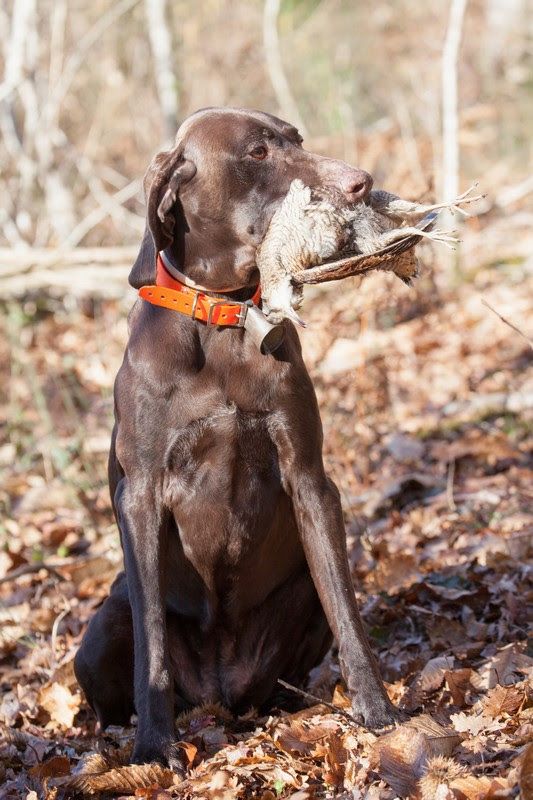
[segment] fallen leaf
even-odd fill
[[[64,728],[72,727],[74,719],[80,708],[81,702],[81,697],[78,692],[72,693],[67,687],[57,683],[54,683],[43,686],[39,693],[39,701],[42,706],[50,715],[52,722]]]
[[[483,800],[491,798],[501,796],[500,792],[506,788],[503,781],[485,776],[479,776],[470,775],[458,778],[451,783],[451,787],[455,793],[455,797],[464,798],[467,800]]]
[[[453,658],[449,657],[439,656],[428,661],[411,686],[408,690],[404,698],[404,706],[408,709],[413,709],[418,707],[423,700],[424,696],[436,690],[443,684],[445,672],[453,667]]]
[[[329,785],[338,788],[342,787],[348,754],[343,744],[342,738],[337,734],[333,733],[322,743],[316,747],[314,753],[315,757],[324,757],[324,781]]]
[[[381,777],[401,796],[409,796],[414,793],[417,782],[425,772],[428,761],[436,756],[449,757],[461,739],[451,730],[443,727],[429,716],[424,714],[413,719],[378,739],[373,748],[374,758],[377,762],[377,770]]]
[[[386,781],[393,790],[402,797],[411,796],[415,791],[417,783],[424,772],[428,760],[432,755],[427,737],[423,734],[406,727],[402,726],[377,740],[375,747],[375,753],[377,762],[376,769],[382,779]]]
[[[334,690],[332,699],[332,703],[336,706],[343,709],[351,711],[351,700],[344,687],[341,683],[337,683]]]
[[[383,591],[393,594],[412,585],[421,580],[421,574],[419,570],[418,560],[412,554],[395,554],[394,557],[384,558],[380,558],[374,569],[368,579],[368,585],[374,591]]]
[[[492,688],[499,684],[505,686],[515,683],[518,678],[518,673],[527,667],[526,658],[533,665],[533,660],[522,654],[517,645],[513,643],[501,649],[493,656],[479,669],[477,678],[474,681],[474,675],[472,681],[476,688],[487,690]]]
[[[482,703],[483,707],[483,713],[495,718],[499,717],[503,714],[515,714],[525,700],[525,693],[523,689],[516,686],[505,686],[497,685],[488,692]]]
[[[146,764],[142,765],[132,765],[115,768],[104,772],[92,773],[81,773],[51,780],[52,785],[65,790],[85,792],[92,794],[99,792],[132,792],[139,788],[147,788],[156,786],[165,789],[171,786],[177,776],[169,769],[157,764]]]
[[[473,670],[465,667],[464,669],[450,670],[445,671],[444,676],[447,687],[451,694],[454,705],[462,707],[465,702],[465,698],[467,691],[471,688],[470,679]]]
[[[530,743],[522,756],[519,777],[519,783],[522,800],[533,800],[533,743]]]
[[[29,773],[32,777],[42,782],[46,779],[68,775],[70,772],[70,759],[65,756],[59,755],[53,757],[30,768]]]
[[[457,714],[452,714],[450,718],[456,731],[463,733],[469,733],[476,736],[482,732],[488,732],[499,729],[500,725],[482,714],[468,714],[461,712]]]
[[[157,787],[148,787],[146,788],[139,788],[135,790],[135,797],[139,797],[146,798],[146,800],[171,800],[172,796],[167,792]]]
[[[181,760],[185,768],[190,768],[192,765],[198,751],[196,746],[193,743],[184,741],[178,741],[173,744],[173,749],[178,751]]]
[[[309,754],[314,750],[316,743],[330,735],[331,735],[331,726],[321,726],[320,723],[305,726],[301,720],[291,720],[291,725],[280,725],[274,733],[273,738],[277,745],[287,752],[297,753],[301,755],[305,755]]]

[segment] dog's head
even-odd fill
[[[293,126],[269,114],[241,109],[212,108],[199,111],[185,120],[178,131],[174,147],[155,156],[145,176],[144,186],[147,208],[147,225],[140,252],[130,274],[130,283],[137,288],[155,281],[155,260],[157,251],[166,250],[176,265],[194,281],[214,290],[239,288],[257,283],[259,278],[255,262],[256,250],[263,238],[273,214],[287,193],[293,180],[297,177],[310,187],[331,187],[340,191],[352,203],[363,200],[371,189],[372,179],[366,172],[339,161],[308,152],[302,147],[302,138]]]

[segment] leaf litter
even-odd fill
[[[368,731],[317,702],[292,713],[274,707],[268,716],[253,709],[239,719],[219,705],[196,708],[176,720],[178,773],[158,765],[129,766],[135,726],[100,731],[75,681],[71,662],[89,619],[105,596],[122,560],[107,493],[105,464],[111,426],[113,381],[125,342],[127,302],[99,300],[79,307],[53,298],[9,305],[2,319],[1,385],[10,389],[1,396],[0,497],[3,513],[0,561],[0,800],[79,797],[212,798],[216,800],[339,797],[370,799],[475,800],[533,795],[533,646],[527,609],[531,607],[531,352],[525,341],[491,315],[479,300],[479,292],[526,331],[524,298],[533,285],[524,271],[501,287],[492,271],[479,272],[473,282],[445,290],[426,273],[410,293],[386,275],[344,282],[342,292],[321,287],[308,295],[308,329],[301,339],[323,413],[325,464],[340,489],[346,521],[349,554],[358,600],[391,698],[406,714],[406,722],[382,733]],[[349,707],[334,649],[310,677],[308,691],[346,711]]]

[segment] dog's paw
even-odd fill
[[[361,719],[364,726],[373,731],[379,731],[400,724],[408,719],[408,715],[404,712],[398,709],[389,702],[385,701],[377,703],[368,703],[362,704],[355,701],[352,704],[352,711],[355,717]]]
[[[168,742],[161,742],[157,744],[152,741],[148,743],[136,742],[131,759],[131,764],[150,764],[157,763],[165,767],[168,767],[181,777],[185,777],[185,769],[179,749],[175,747],[175,743],[173,740]]]

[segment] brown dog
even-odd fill
[[[109,463],[110,488],[124,552],[125,572],[117,578],[107,599],[90,624],[75,661],[77,677],[102,726],[125,723],[135,710],[138,722],[133,761],[170,760],[175,709],[216,700],[235,710],[264,706],[275,693],[278,677],[299,685],[330,648],[331,630],[338,643],[341,668],[357,713],[367,726],[380,727],[396,719],[360,621],[349,571],[343,517],[337,489],[325,474],[322,457],[322,429],[316,400],[293,325],[285,320],[285,341],[273,355],[262,355],[243,328],[214,326],[139,299],[130,314],[130,340],[115,385],[116,418]],[[156,155],[146,175],[147,230],[129,281],[135,288],[154,283],[156,254],[159,250],[192,281],[242,301],[252,296],[259,281],[254,255],[273,214],[295,177],[312,186],[337,186],[353,203],[365,198],[373,183],[366,173],[340,162],[306,152],[296,129],[272,115],[244,110],[206,109],[183,122],[172,150]]]

